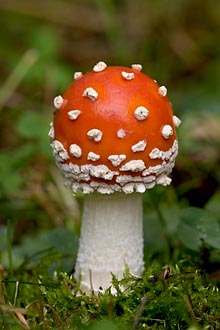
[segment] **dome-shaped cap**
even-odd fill
[[[167,176],[171,173],[178,150],[178,145],[175,128],[180,124],[180,120],[173,114],[171,105],[166,95],[167,91],[166,86],[160,86],[148,76],[141,72],[142,66],[134,63],[131,68],[116,66],[108,66],[103,62],[99,62],[94,67],[92,71],[84,75],[77,73],[74,81],[62,96],[58,96],[53,100],[56,110],[49,134],[52,139],[52,146],[56,161],[74,192],[82,191],[86,194],[96,192],[109,194],[115,192],[131,193],[135,191],[143,193],[147,189],[151,188],[156,184],[168,185],[171,179]]]

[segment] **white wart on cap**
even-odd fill
[[[84,75],[80,72],[74,74],[75,81],[63,96],[59,95],[53,100],[56,110],[53,124],[51,126],[49,135],[52,140],[52,146],[57,165],[61,169],[74,192],[82,191],[89,194],[96,191],[100,193],[109,194],[115,192],[131,193],[135,191],[142,193],[147,189],[151,189],[155,184],[167,185],[172,180],[168,177],[172,170],[178,151],[178,145],[175,129],[182,123],[177,116],[173,115],[170,103],[166,96],[167,92],[166,86],[159,86],[150,78],[141,72],[142,68],[141,64],[133,64],[131,68],[119,67],[109,67],[101,60],[93,67],[93,71]]]

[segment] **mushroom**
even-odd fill
[[[72,189],[73,193],[81,192],[85,195],[79,249],[76,262],[74,277],[81,280],[81,289],[88,293],[92,290],[98,292],[111,286],[112,273],[119,279],[123,277],[126,267],[134,277],[141,277],[144,267],[143,252],[142,203],[143,193],[157,184],[166,186],[170,184],[171,180],[169,176],[173,168],[178,151],[178,144],[176,134],[176,127],[181,123],[177,116],[173,116],[171,105],[166,95],[167,90],[164,86],[160,86],[148,76],[141,72],[142,66],[137,63],[130,68],[118,66],[108,66],[103,62],[99,62],[94,67],[92,71],[86,74],[75,74],[75,80],[69,87],[63,95],[56,98],[54,103],[56,108],[54,119],[50,129],[52,141],[51,145],[57,166],[62,171],[67,183]]]

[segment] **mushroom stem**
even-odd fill
[[[129,271],[133,276],[140,277],[144,268],[143,255],[143,243],[142,202],[142,194],[137,193],[129,195],[116,193],[111,195],[106,196],[99,194],[90,195],[85,197],[81,233],[80,243],[75,270],[75,278],[81,280],[81,289],[87,293],[92,290],[98,292],[111,286],[112,273],[119,279],[123,278],[127,266]]]

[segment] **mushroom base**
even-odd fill
[[[143,251],[142,194],[137,193],[129,195],[116,193],[109,196],[98,194],[86,196],[84,204],[80,243],[76,264],[74,277],[81,280],[81,289],[87,293],[92,291],[97,292],[101,291],[111,286],[112,273],[119,279],[123,278],[126,267],[132,275],[137,277],[141,277],[144,267],[143,256]]]

